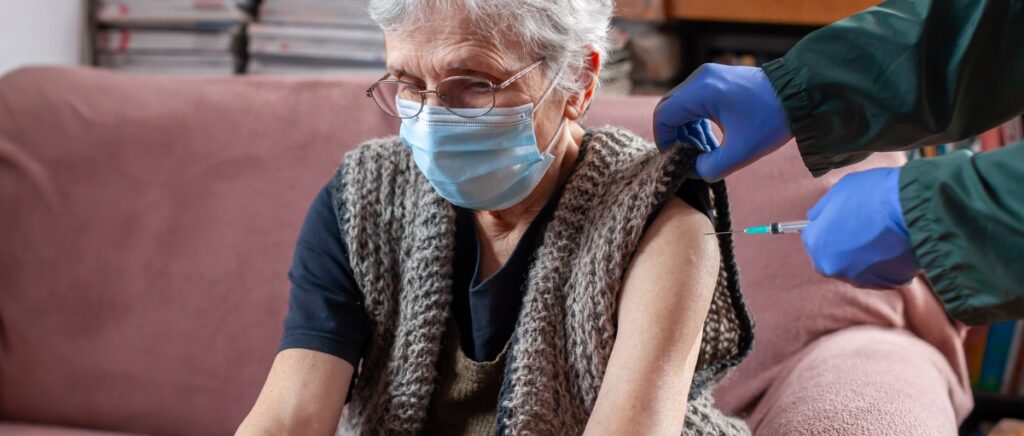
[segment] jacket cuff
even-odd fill
[[[769,79],[784,110],[790,125],[790,130],[796,140],[800,152],[805,165],[812,174],[817,177],[834,168],[831,159],[818,145],[822,136],[814,115],[815,107],[807,91],[805,74],[792,65],[783,57],[764,64],[762,68]]]
[[[985,324],[985,319],[973,319],[976,311],[972,310],[969,297],[957,280],[956,270],[962,266],[957,255],[952,248],[953,234],[940,221],[944,214],[937,194],[940,175],[945,174],[939,167],[958,159],[971,159],[962,152],[940,158],[916,160],[910,161],[901,169],[899,182],[900,192],[899,198],[915,256],[936,295],[940,298],[948,315],[969,324]]]

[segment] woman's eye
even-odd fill
[[[394,77],[395,79],[406,83],[419,89],[423,89],[424,85],[423,85],[422,81],[412,77],[401,75],[395,75]]]
[[[491,88],[491,84],[484,82],[477,81],[473,83],[469,86],[469,90],[474,91],[489,91]]]

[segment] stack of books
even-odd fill
[[[628,33],[618,28],[613,26],[611,34],[611,44],[604,68],[600,72],[599,79],[602,89],[602,93],[608,95],[627,95],[631,93],[633,88],[632,74],[633,70],[633,63],[630,57],[629,46],[630,38]]]
[[[385,71],[385,50],[383,33],[367,14],[367,0],[263,0],[259,8],[259,22],[249,26],[249,73],[256,74],[381,74]]]
[[[964,345],[972,386],[976,391],[1020,396],[1024,394],[1024,334],[1024,321],[1007,321],[986,326],[971,328],[968,332]]]
[[[231,75],[239,70],[241,61],[236,47],[240,26],[248,17],[239,7],[246,4],[232,0],[97,0],[95,13],[99,28],[95,36],[96,42],[97,65],[129,72],[190,75]]]
[[[964,345],[972,387],[979,392],[1020,396],[1024,396],[1024,325],[1024,321],[1008,321],[987,326],[971,328],[968,332]],[[975,137],[952,143],[926,147],[908,152],[911,159],[939,156],[959,150],[968,150],[972,152],[982,152],[997,149],[1024,139],[1024,118],[1018,117],[1008,121]]]
[[[631,94],[662,95],[681,81],[683,63],[684,41],[679,35],[667,31],[658,23],[643,21],[633,21],[618,19],[614,21],[615,33],[622,32],[627,40],[623,50],[629,61],[630,90]],[[614,62],[614,48],[609,56],[609,63]]]

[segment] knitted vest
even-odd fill
[[[477,362],[466,356],[462,348],[458,328],[454,322],[449,322],[441,348],[438,364],[439,375],[435,386],[424,429],[424,436],[442,435],[447,436],[484,436],[494,432],[497,400],[499,396],[504,366],[506,360],[508,345],[491,361]]]
[[[585,149],[565,187],[530,268],[522,307],[509,349],[497,410],[496,434],[580,435],[594,406],[616,336],[616,305],[625,271],[652,215],[682,184],[693,165],[695,153],[679,148],[663,151],[627,131],[608,127],[588,132]],[[348,154],[331,183],[343,239],[348,245],[354,277],[365,296],[365,308],[373,333],[341,424],[342,434],[416,434],[422,431],[438,374],[437,363],[452,301],[455,209],[436,193],[417,168],[410,153],[396,137],[369,141]],[[738,289],[731,239],[721,239],[723,265],[703,332],[703,342],[690,392],[684,435],[749,434],[741,420],[726,417],[712,407],[709,386],[748,353],[752,340],[752,325]],[[723,189],[716,189],[717,230],[730,227]]]

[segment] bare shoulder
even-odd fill
[[[719,263],[719,247],[716,237],[707,235],[715,231],[709,219],[703,214],[674,195],[667,201],[643,236],[634,260],[638,262],[655,262],[659,264],[665,263],[679,267],[687,267],[696,268],[690,273],[710,272],[716,276]]]
[[[663,207],[645,233],[627,271],[620,299],[622,309],[627,312],[633,309],[655,317],[648,320],[656,322],[658,315],[663,315],[666,322],[676,322],[683,313],[698,323],[702,323],[715,288],[720,262],[720,253],[716,237],[706,235],[714,231],[711,223],[706,216],[678,198],[672,197]],[[627,316],[620,321],[629,322],[627,313],[620,313]]]

